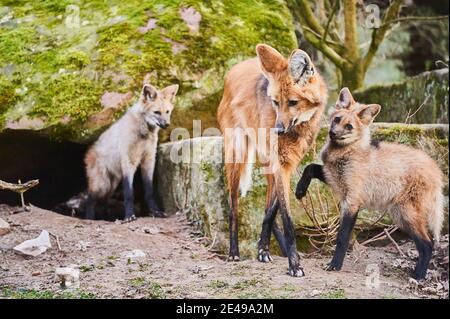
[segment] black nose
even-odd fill
[[[165,128],[169,127],[170,123],[168,123],[164,120],[160,119],[158,125],[160,127],[164,129],[167,129]]]
[[[335,136],[337,136],[335,132],[331,131],[329,133],[330,138],[333,139],[337,137]]]
[[[278,122],[277,124],[276,122],[275,129],[274,127],[275,132],[279,135],[283,134],[285,131],[283,124]]]

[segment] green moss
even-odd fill
[[[214,174],[213,167],[211,163],[205,161],[201,161],[200,166],[202,171],[205,175],[206,179],[206,183],[207,182],[213,178],[214,178]]]
[[[80,0],[74,3],[70,1],[21,2],[4,1],[15,19],[21,19],[20,24],[15,20],[2,26],[0,33],[0,69],[8,68],[11,72],[7,78],[0,78],[0,131],[8,120],[16,120],[27,114],[31,117],[39,116],[45,121],[45,134],[82,141],[96,132],[83,130],[88,117],[101,109],[100,98],[105,91],[128,92],[138,92],[145,74],[152,73],[151,82],[160,87],[175,83],[181,84],[179,95],[180,106],[176,108],[173,124],[191,127],[192,117],[201,118],[205,125],[215,125],[215,111],[217,107],[224,74],[236,62],[255,55],[254,48],[258,42],[267,42],[286,54],[296,46],[290,15],[284,3],[276,0],[232,0],[224,2],[216,0],[208,2],[188,0],[114,1],[109,2]],[[199,33],[191,32],[179,13],[181,7],[193,6],[202,16]],[[70,4],[79,7],[80,26],[71,27],[65,23],[67,16],[76,13],[76,7],[66,7]],[[157,27],[144,33],[140,32],[138,28],[145,26],[149,18],[157,19]],[[184,46],[185,50],[173,54],[172,43]],[[29,90],[27,94],[15,94],[25,87]]]
[[[389,122],[434,123],[448,123],[448,95],[449,91],[448,76],[448,70],[443,69],[431,72],[425,72],[416,76],[407,78],[400,82],[388,84],[375,85],[363,90],[353,92],[356,100],[363,103],[379,103],[382,107],[381,111],[376,120],[383,122]]]
[[[19,64],[28,62],[29,56],[32,51],[32,46],[36,44],[36,39],[35,28],[32,26],[23,26],[19,28],[11,28],[6,30],[2,30],[0,34],[0,50],[2,53],[0,56],[0,65],[4,66],[10,63]]]
[[[424,133],[424,129],[419,126],[415,125],[395,125],[385,128],[380,128],[373,134],[373,138],[381,140],[388,142],[394,142],[402,144],[406,144],[412,146],[417,146],[417,145]]]

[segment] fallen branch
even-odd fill
[[[208,247],[208,251],[211,251],[214,247],[216,240],[217,236],[217,232],[215,232],[215,234],[213,238],[213,240],[209,248]]]
[[[27,191],[31,188],[39,184],[39,180],[33,180],[29,181],[24,184],[22,184],[20,179],[19,179],[17,184],[5,182],[1,180],[0,181],[0,190],[9,190],[17,193],[20,195],[21,203],[21,210],[19,211],[13,212],[16,213],[24,211],[28,211],[31,209],[25,205],[24,194]]]
[[[406,257],[405,255],[400,248],[396,242],[392,237],[390,233],[388,232],[386,228],[383,229],[385,230],[383,230],[387,238],[393,243],[395,247],[402,257]],[[397,231],[397,227],[396,226],[392,232],[393,233],[396,229]]]
[[[32,180],[25,183],[24,184],[20,183],[16,184],[14,183],[10,183],[0,180],[0,190],[9,190],[18,193],[23,193],[30,189],[31,188],[39,184],[39,180]]]
[[[59,237],[55,234],[51,232],[49,232],[50,235],[54,237],[57,243],[58,249],[58,250],[62,250],[59,239]]]
[[[371,238],[367,240],[360,244],[363,246],[367,245],[368,244],[379,240],[386,239],[387,237],[384,231],[385,229],[383,231]],[[389,229],[387,230],[389,234],[391,234],[398,229],[396,228],[398,227],[393,226]]]

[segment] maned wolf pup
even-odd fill
[[[85,160],[88,183],[88,199],[86,205],[86,219],[94,219],[95,215],[94,209],[96,200],[106,197],[112,193],[122,180],[125,211],[125,221],[131,221],[136,219],[133,207],[133,179],[137,166],[141,166],[146,202],[150,211],[154,214],[160,216],[165,216],[158,208],[154,199],[152,183],[154,170],[159,127],[166,129],[170,123],[170,116],[173,109],[174,98],[178,90],[178,85],[171,85],[160,91],[149,84],[145,84],[138,101],[115,123],[101,135],[99,139],[89,150],[86,155]]]
[[[307,166],[297,186],[296,195],[297,199],[304,197],[312,177],[317,178],[328,184],[340,200],[341,219],[337,237],[337,246],[331,262],[326,270],[340,270],[348,247],[350,236],[360,208],[365,208],[389,212],[395,223],[412,237],[420,254],[412,277],[418,279],[425,278],[433,247],[432,237],[438,242],[443,221],[443,197],[442,190],[443,184],[441,171],[435,161],[422,151],[398,144],[371,142],[369,126],[380,110],[380,105],[374,104],[365,105],[355,102],[348,88],[343,88],[336,104],[336,108],[331,116],[328,140],[323,149],[321,155],[324,165],[311,164]]]

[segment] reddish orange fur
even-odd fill
[[[262,128],[267,132],[265,141],[252,141],[256,145],[260,144],[269,146],[269,130],[275,127],[276,121],[282,123],[283,127],[288,127],[292,120],[306,114],[311,110],[316,112],[306,121],[293,127],[290,132],[279,136],[278,141],[278,152],[277,157],[281,167],[277,168],[269,163],[270,172],[266,175],[268,184],[266,197],[267,207],[274,198],[278,198],[282,207],[289,210],[290,179],[292,172],[297,166],[314,143],[320,128],[320,122],[327,97],[327,91],[325,83],[321,76],[316,72],[301,85],[294,82],[289,70],[289,61],[274,49],[266,45],[257,45],[258,58],[249,59],[234,66],[229,72],[225,80],[223,97],[218,108],[218,122],[221,130],[225,137],[224,142],[225,158],[233,158],[239,150],[225,135],[226,128],[252,128],[257,132],[258,128]],[[247,157],[243,163],[226,163],[225,167],[230,197],[231,214],[236,218],[238,213],[238,188],[246,167]],[[270,156],[268,147],[265,151],[257,147],[257,157],[265,163]],[[247,154],[250,140],[246,139],[242,146],[242,150]],[[278,119],[271,98],[279,102]],[[288,105],[289,100],[298,100],[297,106],[293,107]],[[268,81],[268,85],[265,91],[262,86],[265,77]],[[290,57],[297,53],[301,50],[295,50]],[[236,230],[238,225],[233,225]]]

